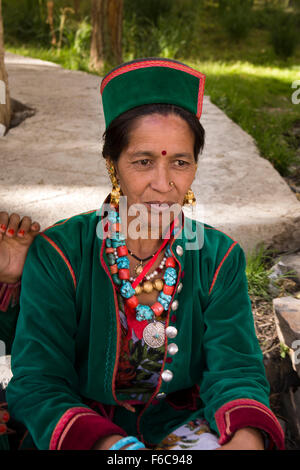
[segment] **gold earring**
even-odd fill
[[[196,199],[194,194],[192,190],[190,188],[185,195],[184,197],[183,204],[184,205],[190,204],[194,206],[196,203]]]
[[[109,175],[112,184],[111,197],[110,203],[116,208],[119,204],[120,197],[122,193],[121,189],[116,176],[116,173],[114,164],[110,161],[106,160],[106,165]]]

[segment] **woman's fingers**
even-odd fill
[[[19,224],[17,235],[20,237],[23,237],[30,231],[31,227],[31,218],[27,216],[24,216]]]
[[[8,237],[12,238],[12,237],[16,236],[18,229],[20,221],[20,217],[18,214],[14,213],[12,213],[9,218],[6,232],[5,233]]]
[[[7,229],[8,222],[9,218],[9,216],[7,212],[1,211],[0,214],[0,233],[5,233],[5,232]]]
[[[0,423],[7,423],[9,420],[9,413],[5,410],[0,410]]]
[[[21,238],[25,237],[28,233],[30,233],[35,236],[40,230],[40,224],[37,222],[32,222],[32,219],[28,216],[24,216],[21,220],[21,218],[18,214],[14,213],[10,215],[4,211],[0,211],[0,242],[3,238],[4,234],[11,238],[17,236]]]
[[[35,232],[39,232],[40,230],[40,224],[37,222],[33,222],[33,224],[31,226],[31,230]]]

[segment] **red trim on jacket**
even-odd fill
[[[119,434],[125,437],[127,434],[124,430],[115,424],[109,419],[101,416],[91,409],[84,407],[75,407],[67,410],[59,420],[52,434],[49,447],[50,450],[91,450],[98,439],[114,434]]]
[[[268,433],[270,440],[268,450],[276,448],[279,450],[285,450],[284,437],[284,433],[276,417],[268,407],[254,399],[244,399],[236,399],[225,404],[218,409],[215,414],[215,419],[220,435],[219,444],[222,445],[228,442],[236,431],[245,427],[252,427],[260,429]]]
[[[66,256],[58,246],[55,242],[46,235],[44,233],[40,233],[40,237],[41,236],[48,241],[59,254],[61,256],[68,268],[72,278],[75,290],[77,285],[75,274],[73,269],[69,261]]]
[[[210,288],[209,290],[209,294],[210,294],[216,281],[218,274],[224,262],[229,255],[232,250],[237,243],[236,240],[229,248],[223,258],[219,264],[219,265],[213,277],[212,283]]]

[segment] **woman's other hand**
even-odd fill
[[[264,440],[261,432],[255,428],[247,427],[239,430],[235,432],[231,440],[227,443],[217,448],[216,450],[264,450]]]
[[[0,282],[9,283],[15,283],[20,280],[29,247],[40,230],[40,224],[37,222],[32,223],[31,218],[27,216],[25,216],[21,219],[19,215],[15,213],[10,215],[6,212],[0,212]]]
[[[125,438],[123,437],[125,436],[117,435],[112,435],[101,438],[95,444],[93,448],[93,450],[109,450],[111,446],[121,439]],[[125,449],[131,445],[132,444],[128,444],[124,446],[119,450],[127,450]],[[141,448],[143,449],[138,449],[141,450],[149,450],[145,448]]]

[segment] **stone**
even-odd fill
[[[300,447],[300,386],[296,390],[291,386],[288,392],[282,394],[282,400],[283,412],[289,424],[289,427],[292,431],[295,443],[298,451]]]
[[[275,321],[278,337],[280,341],[290,348],[290,355],[293,366],[300,378],[300,300],[291,296],[286,296],[273,299],[273,308],[275,319]]]
[[[300,250],[295,253],[290,253],[281,255],[277,263],[272,267],[273,272],[273,278],[277,278],[275,277],[283,274],[288,275],[288,277],[296,282],[300,287]]]

